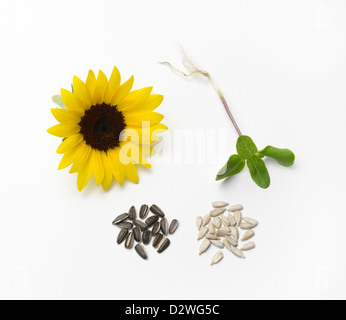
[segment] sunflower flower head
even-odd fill
[[[109,81],[103,72],[99,71],[97,78],[91,69],[85,83],[75,76],[73,80],[73,93],[62,88],[61,93],[63,108],[55,108],[51,109],[53,115],[59,124],[48,129],[48,133],[64,139],[57,150],[57,154],[64,154],[58,168],[60,170],[71,166],[70,173],[78,173],[77,186],[80,191],[85,187],[93,175],[97,185],[102,185],[104,190],[109,189],[114,179],[122,186],[126,178],[137,184],[139,180],[136,165],[151,167],[147,159],[153,152],[152,143],[160,139],[156,136],[168,129],[165,125],[161,124],[164,116],[153,111],[163,102],[163,95],[151,94],[153,88],[149,87],[132,91],[134,76],[121,85],[121,75],[115,66]]]

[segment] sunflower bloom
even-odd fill
[[[63,89],[61,91],[61,97],[65,108],[55,108],[51,109],[53,115],[60,124],[53,126],[47,132],[64,140],[57,150],[57,154],[63,154],[58,170],[71,166],[70,173],[78,173],[77,186],[81,192],[93,176],[97,184],[102,186],[104,190],[108,190],[112,184],[113,178],[122,186],[126,178],[137,184],[139,180],[136,165],[151,167],[147,159],[153,152],[152,143],[158,140],[157,135],[168,129],[161,122],[165,116],[153,111],[163,102],[163,95],[151,94],[153,88],[149,87],[137,90],[131,92],[134,80],[133,76],[122,85],[119,70],[115,66],[109,81],[103,72],[99,71],[97,79],[93,71],[89,71],[87,79],[85,83],[75,76],[73,80],[73,92]]]

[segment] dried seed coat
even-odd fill
[[[139,217],[143,220],[146,218],[149,212],[149,208],[148,205],[142,205],[140,209]]]
[[[229,205],[229,203],[222,201],[216,201],[212,203],[212,206],[215,208],[223,208]]]
[[[201,228],[203,223],[203,218],[199,216],[196,218],[196,226],[198,230],[199,232]]]
[[[242,222],[242,215],[241,211],[235,211],[234,214],[234,216],[237,226],[241,226],[240,225]]]
[[[125,248],[130,249],[133,247],[134,241],[134,234],[131,232],[130,232],[127,237],[125,243]]]
[[[115,225],[127,219],[128,217],[128,213],[125,213],[120,215],[113,221],[113,223],[111,224]]]
[[[211,245],[211,241],[207,239],[205,239],[202,243],[200,247],[199,254],[200,255],[208,250]]]
[[[155,237],[153,243],[154,248],[157,248],[163,239],[165,237],[160,233],[158,233]]]
[[[140,243],[142,240],[142,235],[141,231],[139,227],[135,227],[133,230],[134,238],[136,242]]]
[[[117,241],[117,242],[119,245],[125,240],[127,236],[129,231],[127,230],[129,229],[121,229],[118,236]]]
[[[253,225],[253,227],[259,226],[257,225],[260,223],[256,220],[248,217],[244,217],[243,220],[247,223]]]
[[[161,231],[164,235],[168,235],[169,229],[168,220],[165,218],[164,217],[161,221]]]
[[[129,218],[131,220],[135,220],[137,216],[136,209],[134,206],[132,206],[129,211],[128,219]]]
[[[119,222],[121,223],[117,223],[116,226],[123,229],[132,229],[133,227],[133,223],[129,222]]]
[[[134,220],[133,223],[134,225],[138,227],[143,231],[147,229],[148,227],[148,225],[147,224],[143,222],[138,220]]]
[[[220,262],[223,258],[224,257],[222,252],[220,251],[218,251],[213,257],[211,262],[211,266],[212,266]]]
[[[160,253],[164,252],[170,245],[171,243],[169,239],[165,239],[160,245],[157,252]]]
[[[242,211],[244,209],[242,205],[238,204],[237,205],[233,205],[228,208],[228,211],[233,212],[238,211]]]
[[[245,241],[249,240],[255,236],[255,232],[252,230],[250,230],[246,232],[243,236],[241,240],[242,241],[244,242]]]
[[[152,216],[148,218],[145,220],[145,224],[149,227],[150,227],[156,223],[159,219],[159,217],[155,215],[153,216]]]
[[[241,247],[243,248],[239,249],[242,251],[249,251],[253,249],[255,249],[256,246],[254,242],[250,242],[248,243]]]
[[[150,207],[150,211],[156,215],[162,218],[166,215],[164,213],[157,205],[153,205]]]
[[[137,244],[135,247],[135,251],[137,252],[139,256],[145,260],[149,259],[148,258],[148,257],[147,253],[145,249],[141,244]]]
[[[161,226],[160,222],[156,222],[153,227],[152,230],[153,237],[154,236],[156,236],[159,232],[161,228]]]
[[[172,221],[169,228],[169,233],[172,234],[176,231],[179,226],[179,221],[175,219],[173,220]]]
[[[147,230],[143,232],[143,237],[142,235],[143,240],[143,244],[146,245],[147,245],[151,242],[152,236],[152,235],[151,231]]]

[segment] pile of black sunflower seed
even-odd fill
[[[149,209],[149,205],[142,205],[140,209],[139,218],[137,220],[137,212],[134,206],[131,207],[128,213],[121,214],[113,221],[113,225],[121,228],[117,240],[118,245],[125,242],[125,248],[132,249],[136,240],[137,244],[135,249],[139,256],[146,260],[148,259],[148,255],[143,245],[149,245],[154,237],[153,246],[159,254],[163,252],[169,247],[171,242],[166,236],[175,232],[179,225],[178,220],[174,219],[170,224],[165,216],[164,212],[156,205],[152,205]],[[148,218],[149,211],[154,214]]]

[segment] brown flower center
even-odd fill
[[[118,111],[117,107],[103,103],[92,106],[89,110],[86,111],[79,124],[81,128],[80,132],[83,136],[86,144],[97,150],[106,151],[119,146],[121,132],[127,127],[122,112]]]

